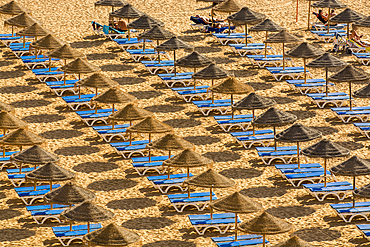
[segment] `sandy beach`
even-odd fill
[[[94,20],[106,24],[110,7],[93,8],[95,0],[17,0],[21,4],[31,10],[34,17],[42,21],[44,27],[52,31],[58,37],[85,54],[89,62],[101,68],[103,74],[119,83],[121,89],[138,98],[137,105],[154,113],[159,120],[174,127],[176,134],[195,144],[195,151],[215,161],[214,170],[236,181],[236,186],[230,189],[215,189],[218,199],[238,190],[262,204],[267,212],[293,224],[294,234],[316,246],[341,247],[370,246],[370,242],[363,238],[355,223],[367,224],[363,218],[347,224],[337,216],[328,204],[340,202],[335,199],[328,199],[323,202],[317,201],[301,187],[294,187],[281,177],[273,165],[267,166],[262,163],[254,149],[245,149],[237,143],[231,135],[222,131],[213,118],[202,116],[195,106],[176,97],[171,90],[165,86],[157,76],[151,76],[141,63],[136,63],[112,41],[95,35],[89,23]],[[39,82],[34,76],[8,48],[1,46],[0,69],[0,101],[10,104],[16,108],[15,116],[29,123],[29,130],[47,139],[41,147],[60,156],[60,165],[76,173],[75,183],[96,193],[96,203],[113,211],[116,216],[102,225],[114,222],[139,234],[145,247],[169,246],[215,246],[210,238],[221,234],[214,232],[199,236],[190,225],[187,214],[199,214],[194,210],[187,210],[183,213],[176,212],[165,195],[154,189],[147,179],[138,175],[132,167],[130,160],[122,158],[72,111],[61,98],[56,96],[45,84]],[[234,73],[236,78],[252,86],[258,94],[276,99],[278,108],[296,114],[300,123],[321,131],[324,137],[341,144],[351,150],[351,154],[367,159],[370,155],[369,142],[352,124],[344,124],[331,112],[330,108],[320,109],[311,103],[309,98],[293,92],[285,81],[277,82],[264,70],[253,67],[247,59],[239,57],[226,46],[222,46],[210,35],[191,30],[189,16],[197,14],[208,15],[209,10],[199,10],[209,4],[186,0],[129,0],[134,7],[165,23],[165,28],[175,33],[183,40],[195,46],[195,50],[211,58],[220,66]],[[54,223],[37,225],[16,193],[3,170],[0,174],[0,246],[61,246],[51,230]],[[295,21],[296,0],[250,0],[239,2],[255,11],[263,13],[269,18],[299,37],[329,52],[334,45],[317,42],[306,29],[308,1],[299,0],[299,22]],[[343,1],[349,7],[368,16],[370,12],[370,0]],[[272,245],[289,238],[287,233],[267,237]],[[360,187],[370,183],[370,176],[357,177],[356,186]],[[352,56],[340,53],[335,55],[348,63],[357,65]],[[324,77],[324,69],[309,69],[315,78]],[[329,168],[343,161],[349,157],[329,160]],[[348,83],[337,83],[339,91],[348,92]],[[358,105],[370,105],[369,99],[356,99]],[[263,40],[264,34],[254,33],[253,36],[258,43]],[[369,30],[361,29],[365,40],[370,40]],[[9,29],[0,24],[0,33],[8,33]],[[280,44],[272,44],[278,53],[282,52]],[[206,168],[192,169],[192,174],[198,174]],[[351,181],[352,177],[339,177],[338,181]],[[303,59],[294,59],[295,65],[303,65]],[[353,84],[353,92],[365,85]],[[254,215],[241,215],[240,219],[247,220]],[[317,140],[301,144],[305,147],[317,142]],[[370,72],[370,67],[360,66],[365,71]],[[308,158],[312,162],[322,162],[322,160]],[[178,57],[185,56],[186,52],[179,52]],[[1,20],[6,20],[9,16],[1,15]],[[235,96],[236,101],[246,96]],[[155,140],[163,135],[153,135]],[[9,0],[1,0],[1,6]],[[295,45],[287,44],[288,49]],[[352,201],[347,197],[346,202]]]

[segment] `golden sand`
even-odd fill
[[[348,224],[338,218],[328,204],[339,202],[333,199],[319,202],[309,195],[302,187],[294,188],[281,178],[274,167],[263,165],[254,149],[247,150],[239,146],[229,134],[222,131],[211,117],[203,117],[193,105],[179,99],[155,76],[151,76],[140,63],[135,63],[111,41],[97,36],[92,32],[90,23],[93,19],[100,23],[106,23],[109,8],[94,8],[94,0],[17,0],[32,11],[32,15],[40,20],[61,39],[69,42],[85,54],[90,62],[101,67],[104,74],[120,83],[123,90],[139,98],[138,105],[153,112],[158,119],[173,126],[177,134],[196,144],[196,151],[216,161],[214,168],[222,174],[235,180],[237,184],[234,188],[214,190],[219,198],[237,190],[261,203],[268,212],[293,224],[295,234],[316,246],[370,246],[356,228],[355,223],[367,223],[363,220]],[[140,234],[144,246],[214,246],[210,238],[221,234],[210,232],[201,237],[193,230],[185,214],[198,213],[192,210],[178,213],[170,206],[167,197],[153,188],[145,177],[140,177],[133,169],[129,160],[124,160],[89,127],[85,125],[73,111],[44,84],[38,82],[30,71],[6,48],[2,47],[0,62],[0,101],[12,104],[16,109],[15,115],[29,123],[28,129],[48,139],[43,148],[60,156],[62,166],[76,172],[76,183],[97,193],[96,203],[114,211],[115,217],[111,220]],[[198,13],[206,16],[209,10],[195,10],[208,5],[187,0],[131,0],[134,6],[153,17],[165,22],[165,27],[196,47],[197,51],[215,59],[220,66],[234,72],[238,79],[250,83],[259,94],[275,98],[279,109],[286,110],[298,115],[299,121],[307,126],[314,126],[323,132],[324,137],[340,142],[352,150],[352,154],[367,158],[369,154],[368,139],[360,135],[353,125],[340,122],[328,108],[322,110],[311,104],[308,98],[292,92],[285,81],[276,82],[264,70],[253,68],[247,60],[232,53],[228,47],[223,47],[208,34],[191,31],[189,17]],[[4,171],[0,175],[0,246],[61,246],[51,231],[52,223],[37,225],[27,211],[25,206],[17,196]],[[327,50],[332,48],[331,44],[317,43],[310,34],[304,31],[307,25],[307,1],[299,0],[299,22],[295,23],[295,11],[296,1],[278,0],[239,1],[256,11],[261,12],[277,23],[285,27],[292,33]],[[366,0],[343,0],[349,7],[366,15],[370,14],[370,2]],[[281,234],[267,238],[273,244],[288,238],[289,234]],[[358,177],[357,182],[358,188],[369,183],[368,177]],[[323,71],[310,69],[315,78],[323,76]],[[340,55],[341,59],[354,63],[352,56]],[[337,85],[341,91],[347,92],[347,83]],[[361,98],[358,105],[369,105],[369,101]],[[254,34],[256,42],[262,40],[263,34]],[[330,166],[346,159],[331,160]],[[273,45],[280,54],[282,45]],[[10,31],[0,25],[1,33]],[[301,59],[295,59],[296,65],[302,65]],[[197,174],[203,169],[193,169],[192,173]],[[243,221],[252,216],[240,215]],[[342,182],[351,178],[338,177]],[[353,85],[355,91],[363,85]],[[0,5],[4,4],[9,0],[1,0]],[[316,141],[301,145],[306,147]],[[316,159],[309,159],[313,162],[322,162]],[[2,15],[2,20],[9,18]],[[363,70],[370,70],[362,65]],[[179,57],[185,54],[180,52]]]

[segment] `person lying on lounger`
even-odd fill
[[[314,12],[313,13],[318,19],[320,21],[324,24],[326,24],[328,20],[328,15],[321,10],[320,9],[318,13]]]
[[[370,47],[370,42],[364,41],[363,41],[360,39],[364,36],[357,33],[357,29],[359,29],[355,26],[353,26],[353,28],[350,33],[349,38],[351,40],[355,41],[355,42],[363,47]]]

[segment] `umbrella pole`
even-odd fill
[[[349,41],[349,27],[350,23],[347,23],[347,38]]]
[[[354,192],[356,188],[355,185],[355,180],[356,182],[355,178],[357,177],[353,176],[353,192]],[[355,205],[355,196],[356,195],[352,194],[353,204],[352,206],[354,209]]]
[[[213,105],[214,102],[214,94],[212,90],[212,97],[211,95],[212,103]],[[214,79],[212,79],[211,81],[212,87],[214,84]]]
[[[49,73],[51,70],[51,58],[49,56]]]
[[[267,43],[265,43],[264,54],[266,59],[267,55]],[[268,37],[268,31],[266,31],[266,41]]]
[[[306,85],[307,80],[307,76],[306,63],[306,58],[303,59],[304,63],[304,82]]]
[[[161,62],[160,53],[161,52],[157,50],[158,55],[158,59],[159,63]],[[159,46],[159,40],[157,40],[157,46]]]
[[[232,119],[234,119],[234,115],[233,104],[233,94],[231,94],[231,107],[232,115]]]
[[[115,107],[113,103],[112,105],[112,113],[114,113],[115,109]]]
[[[247,24],[245,24],[245,33],[246,37],[245,38],[245,43],[247,47],[248,41],[248,37],[247,28]]]
[[[235,241],[237,241],[237,235],[238,237],[237,230],[237,222],[238,224],[237,217],[237,213],[235,213]]]
[[[212,191],[212,187],[210,187],[210,205],[212,202],[212,196],[213,192]],[[213,210],[211,206],[210,209],[210,218],[213,219]]]
[[[14,35],[14,26],[12,26],[12,38]]]
[[[276,135],[276,126],[273,127],[274,135],[274,146],[276,152],[277,149]]]
[[[129,146],[133,145],[132,144],[132,133],[130,131],[129,136],[130,141]]]
[[[326,187],[327,179],[327,160],[328,159],[324,158],[324,187]]]
[[[98,88],[96,88],[95,91],[96,97],[98,94]]]
[[[25,48],[25,36],[23,36],[23,48]]]
[[[189,169],[191,168],[187,167],[187,178],[191,177],[190,176],[190,172]],[[190,198],[190,188],[189,184],[187,189],[188,193],[188,198]]]
[[[90,224],[91,223],[87,222],[87,231],[89,234],[90,230]]]
[[[310,15],[311,7],[311,3],[312,2],[308,1],[309,2],[308,13],[308,23],[307,30],[310,30]]]
[[[196,88],[196,79],[192,79],[194,80],[194,91]],[[194,75],[196,72],[196,68],[194,68]]]
[[[285,70],[285,43],[283,43],[283,70]]]
[[[300,155],[299,142],[297,142],[297,157],[298,169],[300,169]]]
[[[266,239],[264,234],[263,236],[263,247],[267,246],[266,245]]]
[[[328,96],[328,67],[325,68],[326,73],[325,86],[326,96]]]
[[[352,93],[351,90],[352,92],[351,87],[351,82],[349,82],[349,97],[350,109],[351,112],[352,108]]]
[[[37,184],[36,180],[34,180],[34,191],[36,191],[36,188]]]
[[[147,40],[143,39],[143,50],[145,53],[145,41]]]
[[[330,20],[330,13],[331,9],[330,6],[328,10],[328,14],[327,29],[327,33],[329,33],[330,27],[330,22],[329,24]]]
[[[72,221],[70,221],[70,231],[72,231]]]
[[[297,0],[296,13],[296,22],[298,22],[298,11],[299,5],[299,1]]]
[[[82,87],[78,86],[79,96],[79,100],[81,97],[81,88]],[[96,96],[97,94],[97,88],[96,90]]]
[[[169,150],[169,153],[168,158],[171,158],[171,150]]]
[[[252,126],[253,136],[255,136],[255,126],[253,123]],[[255,111],[253,108],[252,113],[252,120],[254,120],[255,116]]]
[[[174,49],[174,74],[176,77],[176,52]]]
[[[128,26],[127,30],[128,28],[128,33],[127,38],[128,36],[128,41],[130,41],[130,29]],[[130,18],[128,18],[128,24],[130,22]]]
[[[64,77],[63,75],[64,85],[66,85],[66,72],[64,70]]]
[[[168,171],[167,169],[168,173],[168,179],[170,179],[170,166],[168,166]],[[189,186],[189,185],[188,184],[188,186]]]
[[[228,19],[228,35],[232,34],[231,33],[231,29],[230,22]]]

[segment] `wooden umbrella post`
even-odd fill
[[[304,81],[305,85],[307,81],[307,77],[306,62],[306,58],[303,58],[304,64]]]
[[[189,172],[190,168],[188,166],[187,168],[187,178],[191,177],[190,176],[190,170]],[[189,184],[187,189],[188,193],[188,198],[190,198],[190,188]]]
[[[231,107],[232,115],[232,119],[234,119],[234,115],[233,104],[233,94],[231,94]]]
[[[356,188],[355,185],[355,180],[356,182],[355,178],[357,177],[353,176],[353,192],[354,192]],[[352,194],[353,199],[352,197],[353,201],[353,204],[352,206],[354,209],[355,205],[355,197],[353,193]]]
[[[255,136],[255,126],[252,122],[252,126],[253,136]],[[255,116],[255,111],[256,110],[252,109],[252,120],[254,120]]]
[[[297,0],[296,5],[296,22],[298,22],[298,11],[299,5],[299,1]]]
[[[297,159],[298,169],[300,169],[300,153],[299,142],[297,142]]]
[[[283,43],[283,70],[285,70],[285,43]]]
[[[328,96],[328,67],[325,67],[326,74],[325,77],[326,78],[325,81],[325,88],[326,96]]]
[[[174,74],[176,77],[176,50],[172,51],[174,52]]]
[[[351,82],[349,82],[349,98],[350,108],[350,112],[352,109],[352,95]]]
[[[267,44],[265,41],[265,46],[264,51],[265,59],[267,56]],[[266,41],[268,38],[268,31],[266,31]]]
[[[210,205],[212,202],[212,198],[213,190],[212,189],[214,188],[210,187]],[[210,218],[213,219],[213,210],[211,206],[210,209]]]
[[[327,160],[328,159],[324,158],[324,187],[326,187],[327,181]]]
[[[307,30],[310,30],[310,19],[311,5],[311,1],[308,1],[309,4],[308,9],[308,23]]]
[[[246,35],[245,39],[246,47],[248,43],[248,34],[247,30],[248,32],[247,25],[246,23],[245,25],[245,37]]]
[[[275,151],[277,151],[277,147],[276,134],[276,126],[273,126],[274,136],[274,145]]]
[[[237,222],[238,217],[237,219],[237,213],[235,213],[235,241],[237,241],[237,235],[238,237],[237,230],[237,226],[238,220]]]

